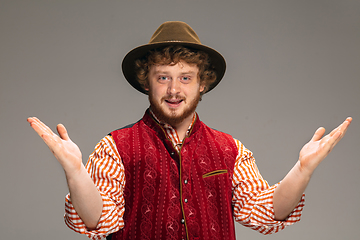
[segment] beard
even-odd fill
[[[164,105],[163,108],[160,104],[164,102],[165,100],[170,99],[174,99],[179,100],[186,101],[186,98],[178,95],[165,95],[167,96],[161,98],[160,103],[154,98],[151,91],[149,91],[149,100],[151,109],[155,115],[161,122],[166,123],[174,127],[180,123],[185,119],[195,112],[197,106],[201,98],[200,92],[189,102],[188,107],[187,105],[183,111],[184,112],[177,113],[178,110],[174,109],[170,109],[170,113],[166,112],[164,108],[166,107]]]

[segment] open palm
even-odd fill
[[[82,155],[80,150],[76,144],[72,142],[68,135],[66,128],[61,124],[57,125],[57,130],[59,135],[55,134],[51,129],[37,118],[36,117],[32,117],[27,119],[33,129],[34,129],[47,145],[62,166],[67,173],[70,171],[75,172],[80,170],[82,163]]]
[[[312,173],[315,169],[327,155],[331,152],[334,147],[341,139],[345,135],[346,131],[352,120],[351,118],[347,118],[344,122],[327,135],[323,137],[325,130],[323,127],[319,128],[315,133],[310,141],[306,144],[304,146],[300,152],[299,159],[302,170],[307,172]]]

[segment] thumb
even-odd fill
[[[323,136],[325,132],[325,128],[323,127],[321,127],[317,129],[312,138],[311,141],[316,141],[320,140]]]
[[[57,126],[57,130],[61,139],[66,140],[70,140],[70,139],[68,135],[67,131],[64,125],[62,124],[58,124]]]

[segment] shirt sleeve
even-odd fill
[[[93,153],[91,154],[85,167],[95,184],[102,197],[103,205],[102,213],[96,229],[89,231],[75,210],[71,202],[71,197],[69,193],[65,199],[65,214],[64,219],[67,226],[71,229],[78,233],[85,234],[90,238],[96,240],[102,239],[111,233],[116,232],[121,229],[124,225],[123,217],[125,209],[125,203],[123,193],[125,182],[125,176],[124,167],[116,147],[116,144],[111,136],[106,136],[97,144]]]
[[[245,148],[241,142],[235,139],[238,150],[238,155],[235,164],[232,185],[233,197],[232,202],[234,210],[234,214],[235,220],[243,225],[259,232],[265,235],[275,233],[296,222],[300,221],[301,214],[304,206],[304,193],[298,204],[289,216],[284,221],[278,221],[274,219],[273,196],[274,191],[279,184],[278,183],[270,187],[268,183],[262,177],[256,165],[252,152]]]

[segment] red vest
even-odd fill
[[[234,165],[237,154],[237,148],[232,137],[224,133],[211,129],[198,119],[194,123],[190,133],[183,142],[180,155],[174,148],[161,126],[147,112],[141,120],[132,126],[117,130],[111,133],[123,162],[125,170],[126,182],[124,193],[125,199],[124,228],[112,235],[112,240],[119,239],[231,239],[235,239],[234,221],[231,202],[232,198],[231,185]]]

